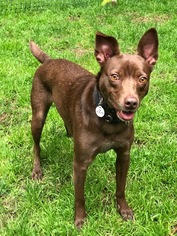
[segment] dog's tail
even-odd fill
[[[51,58],[39,48],[35,42],[31,41],[30,40],[29,46],[30,50],[34,56],[40,63],[43,63],[47,60]]]

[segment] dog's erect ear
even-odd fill
[[[146,32],[145,33],[140,40],[138,45],[137,52],[138,50],[138,55],[142,56],[147,62],[150,66],[152,69],[155,64],[156,64],[158,57],[158,39],[157,32],[155,28],[151,28]]]
[[[112,36],[108,36],[100,32],[98,32],[96,33],[95,44],[95,50],[94,54],[96,59],[101,66],[105,63],[105,61],[115,55],[116,55],[120,54],[119,48],[117,40],[113,37]]]

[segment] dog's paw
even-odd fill
[[[122,216],[123,220],[133,220],[134,218],[133,210],[129,207],[125,199],[123,197],[122,199],[118,199],[118,205],[117,203],[118,210],[120,215]]]
[[[41,180],[43,176],[42,170],[39,168],[34,168],[32,172],[32,175],[31,176],[33,180]]]
[[[81,229],[84,223],[85,219],[85,218],[81,219],[76,219],[75,222],[75,226],[78,228],[76,229]]]
[[[128,220],[133,220],[134,219],[134,215],[132,209],[130,208],[126,208],[128,209],[119,210],[120,215],[122,216],[123,220],[127,221]]]
[[[81,229],[86,220],[87,215],[84,211],[84,213],[80,214],[77,216],[75,216],[75,221],[74,219],[75,226],[78,228],[76,229]]]

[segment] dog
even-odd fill
[[[136,112],[140,106],[142,100],[148,92],[151,72],[158,59],[158,36],[155,28],[151,28],[142,36],[138,44],[136,54],[120,54],[119,45],[117,41],[114,37],[106,35],[100,32],[96,32],[94,55],[100,66],[100,70],[96,76],[80,66],[67,60],[61,59],[52,59],[45,53],[32,41],[30,43],[30,49],[32,53],[42,64],[35,73],[33,81],[31,95],[32,117],[31,129],[34,142],[34,165],[32,175],[32,179],[41,179],[43,175],[40,164],[40,140],[43,127],[48,111],[53,102],[64,122],[68,136],[72,136],[74,141],[74,162],[73,166],[74,176],[75,208],[75,212],[74,221],[77,228],[81,228],[86,217],[84,190],[87,169],[98,153],[102,153],[112,149],[116,152],[116,202],[118,210],[124,220],[133,219],[133,212],[126,201],[125,194],[126,181],[130,158],[130,151],[134,138],[133,120]]]

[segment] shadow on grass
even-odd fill
[[[55,183],[57,179],[58,179],[62,185],[63,184],[68,181],[72,178],[71,176],[73,172],[73,140],[70,138],[68,138],[65,129],[63,125],[62,124],[59,128],[58,123],[57,126],[54,126],[45,132],[43,134],[43,139],[41,143],[41,164],[44,175],[44,178],[49,178],[54,180]]]

